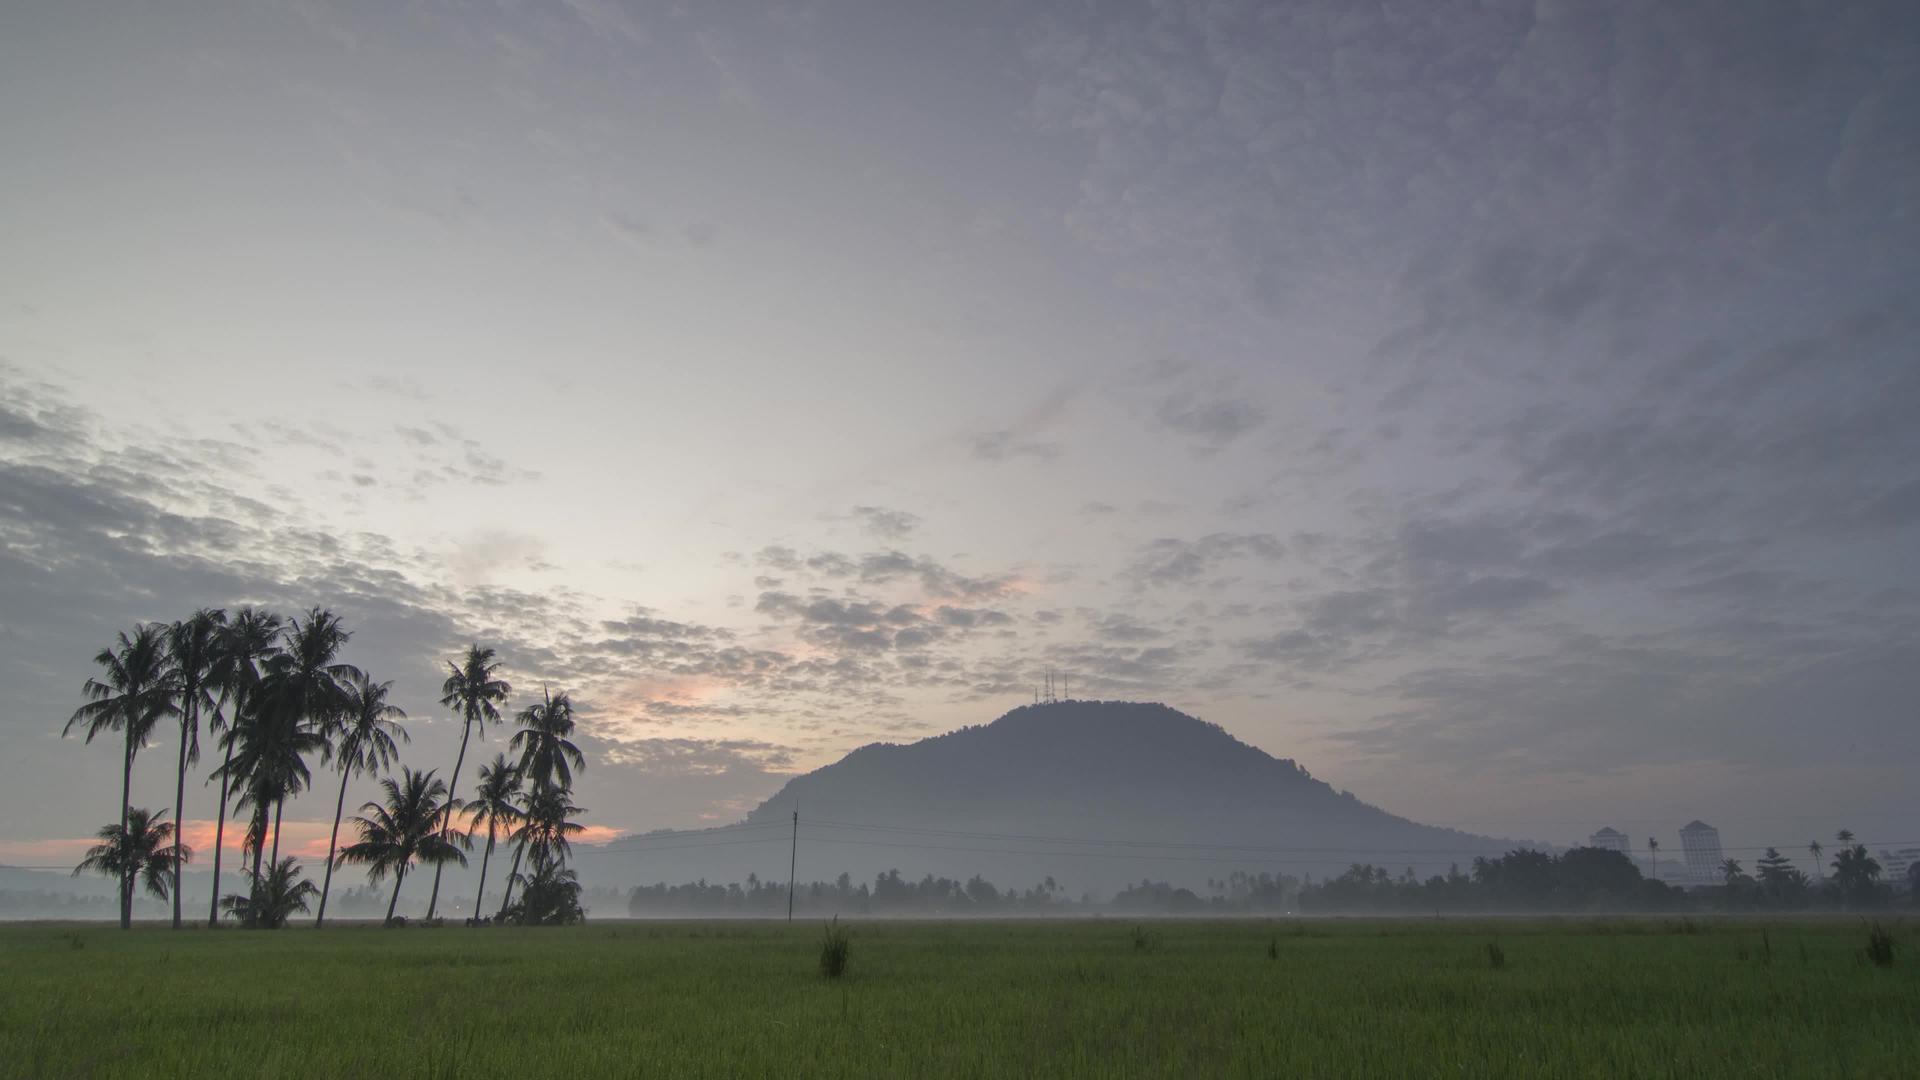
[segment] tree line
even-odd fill
[[[879,874],[871,885],[854,882],[843,872],[835,881],[802,883],[794,891],[796,910],[810,914],[939,915],[953,917],[1055,913],[1202,914],[1370,913],[1401,914],[1527,912],[1548,913],[1745,910],[1771,895],[1784,907],[1824,905],[1859,910],[1892,904],[1893,891],[1878,880],[1879,866],[1856,844],[1836,858],[1833,879],[1801,882],[1800,889],[1763,883],[1793,879],[1777,871],[1778,854],[1771,849],[1753,889],[1741,883],[1686,890],[1645,876],[1629,856],[1611,849],[1580,847],[1559,854],[1521,849],[1421,879],[1410,867],[1397,875],[1384,867],[1357,863],[1322,881],[1283,873],[1236,871],[1206,882],[1205,892],[1149,879],[1127,886],[1109,898],[1068,895],[1050,875],[1030,889],[1000,888],[977,874],[966,881],[929,874],[915,882],[895,869]],[[690,915],[775,916],[786,911],[787,883],[749,875],[745,884],[697,882],[637,886],[627,892],[627,911],[633,918]]]
[[[184,807],[189,770],[200,762],[202,730],[216,742],[221,761],[205,778],[219,783],[208,926],[217,927],[222,910],[245,927],[277,928],[310,909],[323,927],[334,868],[351,863],[365,867],[370,886],[394,878],[386,916],[392,922],[402,885],[416,865],[434,867],[427,919],[434,919],[445,865],[467,865],[467,854],[484,834],[479,897],[497,842],[513,846],[513,862],[497,919],[523,923],[569,923],[582,917],[577,876],[567,865],[582,808],[571,802],[574,773],[585,768],[585,757],[571,739],[575,724],[570,697],[549,692],[520,710],[508,750],[481,767],[471,797],[458,791],[470,738],[504,722],[500,711],[513,693],[493,649],[473,644],[459,660],[449,660],[440,703],[462,721],[462,736],[449,781],[400,763],[407,713],[389,700],[391,686],[340,658],[351,635],[338,616],[318,606],[287,620],[262,608],[244,607],[230,615],[222,609],[201,609],[180,622],[138,624],[93,658],[100,671],[83,685],[84,702],[68,720],[61,734],[117,735],[122,758],[119,823],[103,826],[74,873],[97,872],[117,879],[120,925],[130,928],[136,887],[172,905],[172,927],[182,927],[181,873],[194,856],[165,807],[153,810],[130,804],[135,759],[159,734],[177,732],[175,811]],[[322,882],[307,880],[296,857],[279,855],[285,804],[316,785],[315,767],[340,774]],[[245,892],[220,893],[228,810],[247,817],[242,852]],[[362,775],[380,778],[381,799],[364,803],[350,820],[358,839],[340,845],[348,782]]]

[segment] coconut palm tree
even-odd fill
[[[239,792],[238,807],[253,810],[245,841],[254,852],[253,877],[258,882],[264,866],[277,865],[281,808],[288,797],[305,789],[312,779],[307,757],[326,753],[328,745],[322,734],[305,726],[278,695],[264,682],[244,709],[230,724],[222,739],[228,750],[228,759],[219,771],[225,781],[231,781]],[[273,853],[269,860],[266,850],[270,811],[272,818]]]
[[[346,710],[339,715],[334,727],[335,744],[334,756],[341,778],[323,883],[320,889],[316,928],[323,926],[346,790],[350,777],[361,773],[376,774],[397,759],[396,735],[402,741],[408,741],[407,734],[397,721],[406,717],[404,710],[387,702],[391,682],[375,683],[364,674],[348,679]]]
[[[124,738],[120,835],[129,835],[131,771],[136,753],[147,745],[158,723],[176,713],[173,679],[167,657],[166,628],[158,623],[137,625],[131,638],[122,631],[115,646],[99,651],[94,662],[104,670],[104,679],[89,678],[82,688],[89,702],[76,710],[62,730],[63,738],[77,725],[84,725],[88,744],[102,731],[120,732]],[[130,928],[134,881],[130,870],[123,873],[120,888],[120,918],[122,930]]]
[[[535,860],[531,873],[521,880],[522,890],[521,900],[501,916],[505,920],[524,925],[565,925],[580,922],[585,914],[579,904],[580,887],[576,872],[551,859]]]
[[[585,828],[571,820],[572,815],[583,812],[583,808],[572,804],[568,790],[555,787],[534,790],[527,798],[521,826],[512,834],[516,844],[516,851],[499,917],[505,918],[515,883],[527,880],[519,872],[523,855],[532,857],[530,868],[536,870],[547,860],[563,864],[570,853],[570,837]]]
[[[220,703],[210,716],[209,732],[227,731],[228,709],[236,719],[249,710],[260,682],[264,662],[275,651],[282,623],[277,615],[250,607],[242,607],[224,628],[220,641],[221,661],[216,673]],[[220,741],[226,752],[222,765],[214,774],[220,777],[221,787],[214,848],[213,885],[209,913],[209,928],[217,927],[225,820],[230,800],[231,761],[234,747],[233,740],[223,737]]]
[[[450,674],[443,684],[441,704],[457,713],[463,720],[463,733],[449,788],[449,796],[441,825],[441,840],[445,842],[451,826],[451,811],[457,797],[457,788],[469,738],[477,726],[483,739],[486,723],[500,723],[498,704],[506,701],[511,692],[511,684],[496,676],[500,665],[493,649],[480,647],[477,643],[472,645],[461,663],[448,662]],[[428,918],[434,917],[443,864],[437,864],[428,909]]]
[[[503,754],[496,754],[493,762],[481,768],[475,797],[466,804],[471,815],[468,835],[470,840],[484,824],[487,836],[474,911],[475,918],[479,917],[490,856],[495,847],[498,832],[503,828],[510,835],[525,816],[519,805],[522,787],[520,771],[509,763]]]
[[[1650,855],[1650,875],[1655,881],[1659,881],[1657,866],[1657,854],[1660,846],[1656,837],[1649,837],[1648,844]]]
[[[346,682],[363,676],[359,669],[336,659],[350,636],[337,616],[316,606],[303,616],[291,619],[283,633],[281,649],[267,658],[254,714],[262,726],[266,746],[278,755],[253,793],[273,799],[273,863],[277,863],[281,821],[285,801],[305,789],[311,776],[303,758],[316,751],[325,759],[331,757],[330,731],[346,704]],[[256,868],[260,859],[256,846]]]
[[[1721,865],[1722,874],[1726,884],[1730,886],[1737,884],[1744,875],[1743,868],[1739,860],[1731,858],[1725,858]]]
[[[290,855],[286,859],[276,861],[259,880],[249,896],[229,895],[222,902],[230,914],[249,927],[265,929],[283,929],[294,914],[309,910],[310,899],[319,892],[311,881],[300,876],[301,868],[296,858]]]
[[[1820,841],[1816,839],[1808,844],[1808,850],[1812,856],[1817,878],[1823,878],[1824,874],[1821,859],[1824,848]]]
[[[73,877],[89,871],[117,877],[126,882],[139,878],[151,894],[163,900],[177,893],[177,865],[192,858],[192,850],[178,842],[176,824],[160,820],[169,812],[164,808],[156,812],[140,808],[127,808],[123,825],[106,825],[96,833],[103,842],[90,848],[73,872]]]
[[[574,883],[570,893],[563,883],[575,880],[571,871],[562,872],[570,852],[570,837],[585,828],[571,819],[584,809],[571,803],[569,791],[557,786],[535,791],[528,798],[523,822],[515,834],[518,846],[500,918],[521,922],[550,922],[549,915],[537,913],[567,896],[577,897],[578,886]],[[517,883],[530,890],[538,884],[555,889],[543,899],[526,896],[516,910],[510,904],[513,886]],[[522,853],[527,856],[531,873],[522,877],[518,870]]]
[[[443,811],[449,802],[446,783],[434,778],[432,771],[420,773],[404,767],[400,778],[387,777],[380,781],[386,795],[384,804],[369,801],[361,807],[363,814],[353,819],[361,840],[339,851],[338,862],[367,865],[369,883],[378,884],[390,872],[396,879],[387,914],[389,922],[393,917],[399,893],[409,867],[417,860],[438,865],[451,860],[464,867],[466,860],[460,849],[437,832]]]
[[[184,808],[184,790],[187,766],[199,759],[199,722],[202,714],[218,711],[213,692],[221,680],[219,670],[223,663],[220,639],[226,620],[225,611],[216,609],[201,609],[182,621],[172,624],[167,633],[167,645],[173,677],[179,723],[179,742],[176,781],[176,807]],[[181,928],[180,864],[173,866],[172,905],[172,929]],[[183,810],[179,821],[185,821]]]
[[[509,748],[521,753],[520,770],[531,779],[535,791],[557,787],[561,791],[571,790],[572,769],[584,769],[584,756],[568,738],[575,726],[570,696],[564,692],[556,696],[543,690],[544,701],[523,708],[516,718],[522,727],[512,738]]]

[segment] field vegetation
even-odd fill
[[[395,928],[339,923],[331,932],[164,931],[55,924],[0,926],[0,1075],[11,1077],[257,1077],[802,1076],[1900,1076],[1920,1057],[1920,965],[1903,927],[1840,917],[1758,921],[1679,917],[1599,920],[1312,919],[845,922],[838,976],[828,971],[820,922],[593,922],[568,927]]]

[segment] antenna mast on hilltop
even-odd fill
[[[1035,703],[1055,704],[1067,699],[1067,677],[1064,672],[1057,675],[1050,666],[1044,671],[1044,690],[1036,693]]]

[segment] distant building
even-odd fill
[[[1920,847],[1909,847],[1895,850],[1881,849],[1878,853],[1877,859],[1882,869],[1882,880],[1891,884],[1897,888],[1909,887],[1911,869],[1920,859]]]
[[[1603,827],[1589,837],[1589,847],[1617,851],[1623,854],[1631,854],[1631,842],[1627,835],[1610,827]]]
[[[1702,821],[1694,820],[1680,830],[1688,881],[1694,884],[1718,884],[1724,880],[1723,864],[1724,855],[1718,830]]]

